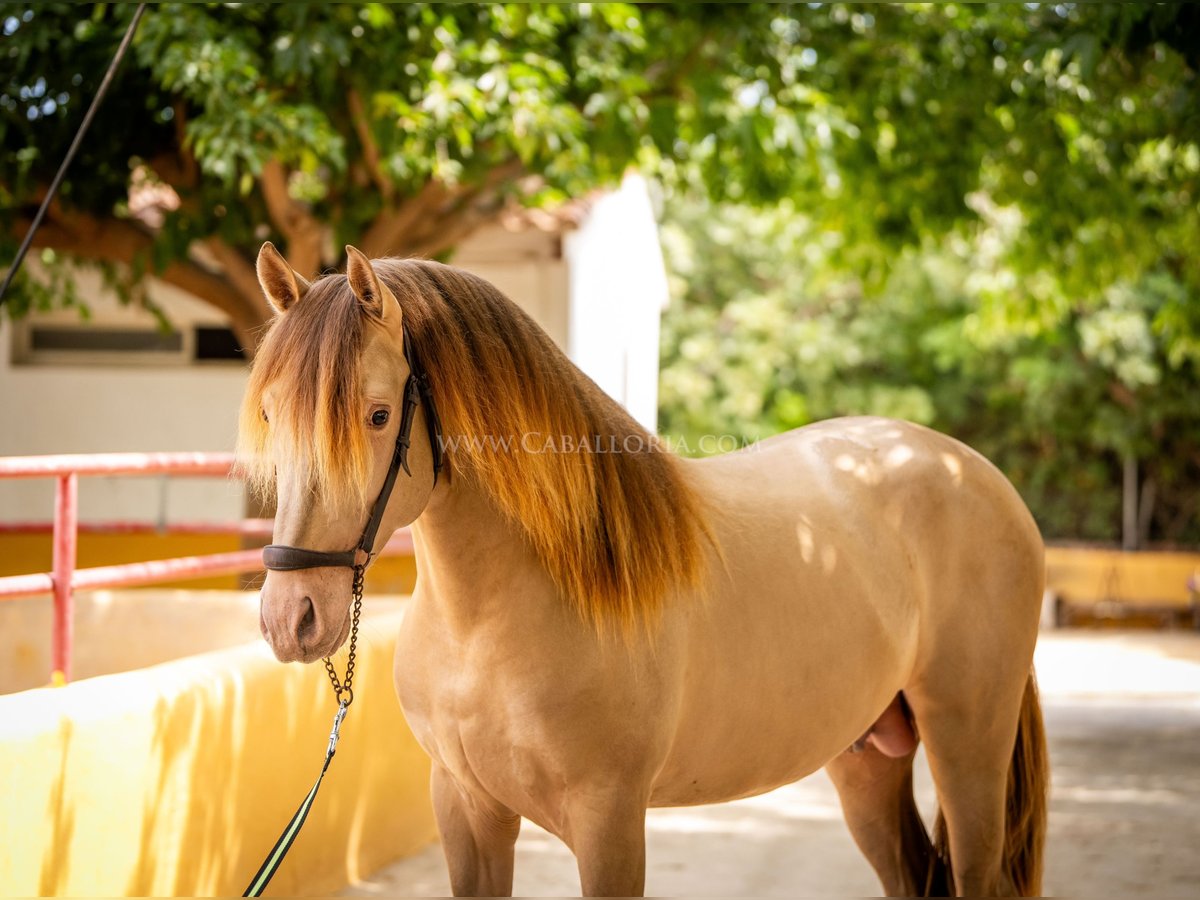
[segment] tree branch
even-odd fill
[[[227,279],[242,296],[251,298],[261,324],[271,319],[271,313],[264,298],[255,267],[236,249],[219,237],[213,236],[202,241],[203,246],[211,253],[221,266]]]
[[[111,218],[101,220],[80,212],[58,214],[53,221],[46,221],[35,236],[33,247],[50,247],[89,261],[119,263],[132,266],[141,256],[149,253],[154,242],[153,236],[129,221]],[[233,329],[246,348],[252,352],[257,342],[256,332],[270,317],[256,280],[254,291],[248,294],[229,279],[191,260],[171,261],[161,272],[152,272],[154,276],[203,300],[229,316]],[[16,233],[22,233],[29,223],[19,220],[15,224]]]
[[[416,257],[436,257],[452,249],[476,230],[499,216],[501,210],[500,206],[492,207],[470,206],[450,216],[441,222],[441,227],[429,230],[424,237],[419,239],[412,245],[408,255]]]
[[[416,195],[402,202],[398,209],[382,211],[362,237],[360,249],[370,258],[394,255],[400,255],[407,242],[406,237],[422,218],[433,214],[449,193],[442,183],[431,180],[424,185]]]
[[[390,205],[394,195],[394,184],[382,169],[378,146],[374,138],[369,120],[366,115],[362,100],[357,90],[351,88],[347,94],[347,104],[351,119],[362,147],[364,161],[372,179],[380,190],[385,202],[384,206]]]
[[[522,172],[523,164],[514,158],[491,169],[481,181],[450,186],[434,181],[427,182],[417,195],[406,200],[395,210],[382,212],[364,235],[360,249],[370,257],[394,255],[419,255],[418,251],[437,245],[439,253],[454,244],[435,240],[438,233],[448,228],[459,234],[458,239],[464,236],[454,224],[456,218],[464,213],[483,196],[492,196],[496,189]]]
[[[316,275],[321,266],[321,250],[324,234],[324,227],[303,205],[292,198],[288,191],[288,175],[282,164],[276,160],[271,160],[264,165],[260,181],[264,198],[271,220],[287,241],[287,258],[293,268],[308,279]]]

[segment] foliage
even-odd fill
[[[879,286],[896,251],[977,219],[967,199],[982,190],[997,204],[1021,206],[1026,228],[1009,255],[1027,273],[1050,267],[1072,293],[1133,276],[1153,261],[1189,285],[1200,284],[1200,257],[1186,245],[1196,232],[1197,53],[1200,13],[1188,4],[320,4],[156,3],[143,21],[134,49],[63,188],[61,209],[42,242],[64,253],[150,267],[251,325],[264,311],[246,265],[265,236],[279,243],[305,275],[339,262],[342,243],[358,240],[371,251],[441,255],[515,196],[529,204],[552,203],[614,180],[632,163],[720,200],[769,204],[789,197],[831,235],[830,262]],[[62,156],[132,11],[132,5],[6,2],[0,4],[0,241],[13,241]],[[1168,305],[1161,315],[1181,336],[1176,352],[1200,353],[1194,309]],[[171,187],[179,203],[130,209],[130,181]]]
[[[832,266],[820,232],[788,203],[773,212],[677,198],[668,204],[662,232],[676,301],[664,320],[659,426],[678,446],[704,450],[706,434],[733,435],[746,442],[827,417],[873,413],[920,422],[965,440],[997,463],[1021,490],[1048,538],[1119,539],[1121,518],[1121,461],[1129,454],[1141,460],[1144,484],[1154,483],[1149,537],[1166,542],[1200,543],[1200,365],[1188,354],[1176,353],[1169,333],[1153,326],[1163,309],[1182,303],[1187,288],[1170,272],[1158,267],[1083,300],[1063,296],[1061,282],[1043,278],[1023,283],[1008,260],[1024,229],[1016,208],[989,209],[986,223],[952,240],[902,252],[879,290],[864,294],[863,283]]]
[[[272,237],[306,275],[339,261],[342,243],[365,242],[367,251],[444,255],[471,229],[495,216],[513,194],[523,203],[552,203],[616,179],[634,161],[653,169],[664,154],[689,160],[686,138],[740,147],[737,168],[723,164],[722,185],[750,196],[781,189],[783,183],[760,184],[760,173],[782,169],[790,149],[757,140],[747,128],[762,117],[737,99],[756,71],[779,68],[792,45],[777,32],[782,8],[770,6],[582,4],[206,4],[155,4],[142,23],[133,52],[62,189],[62,202],[41,243],[78,256],[147,264],[252,327],[265,310],[254,291],[248,263],[263,238]],[[132,12],[130,4],[0,3],[0,60],[0,194],[4,240],[14,240],[56,168]],[[166,203],[149,210],[131,208],[132,181],[169,186]],[[775,119],[802,121],[781,97]]]
[[[1141,460],[1144,528],[1157,541],[1200,542],[1200,252],[1200,105],[1197,101],[1200,11],[1188,4],[1078,4],[1012,5],[919,4],[830,8],[828,17],[796,18],[804,90],[818,92],[825,115],[820,154],[798,160],[812,172],[769,214],[742,204],[711,206],[678,189],[669,196],[664,236],[679,301],[665,322],[661,425],[696,447],[703,432],[728,432],[751,439],[828,416],[875,412],[912,419],[961,436],[998,462],[1019,486],[1048,536],[1114,539],[1120,534],[1121,459]]]

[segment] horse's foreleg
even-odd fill
[[[475,896],[492,897],[511,896],[512,891],[515,842],[520,828],[520,817],[508,810],[467,793],[444,768],[435,764],[432,771],[431,792],[435,814],[448,867],[452,891],[455,896]]]
[[[580,798],[569,811],[570,843],[577,859],[582,895],[607,897],[620,896],[638,897],[643,895],[645,879],[645,803],[624,800],[594,802],[595,798]]]

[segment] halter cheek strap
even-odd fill
[[[319,551],[285,545],[268,545],[263,550],[263,564],[271,571],[291,571],[320,567],[364,567],[372,556],[376,536],[400,469],[412,477],[407,458],[411,442],[411,432],[418,406],[423,406],[432,454],[435,486],[443,464],[441,426],[428,377],[420,365],[406,327],[403,334],[405,356],[410,370],[403,392],[403,406],[399,431],[387,474],[356,548],[344,551]]]

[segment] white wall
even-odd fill
[[[560,347],[567,349],[570,286],[566,263],[561,257],[559,236],[532,229],[516,232],[508,231],[498,225],[481,228],[461,245],[450,261],[454,265],[468,270],[487,280],[533,317]]]
[[[622,403],[649,431],[656,431],[660,316],[668,298],[668,284],[655,221],[645,181],[638,175],[628,174],[620,189],[599,199],[580,228],[566,236],[564,250],[570,276],[570,309],[567,347],[570,357],[605,391]]]
[[[232,451],[235,441],[237,412],[246,381],[246,368],[235,363],[169,366],[153,365],[108,366],[12,365],[12,324],[5,319],[0,326],[0,456],[81,452],[194,450]],[[171,478],[149,477],[127,478],[83,478],[80,484],[80,516],[84,519],[132,518],[156,521],[163,503],[171,520],[215,520],[241,517],[243,509],[241,485],[218,478]],[[0,480],[0,521],[52,519],[53,479]],[[99,278],[89,273],[80,278],[79,294],[88,300],[95,320],[145,323],[154,321],[145,311],[120,306],[102,288]],[[178,324],[221,323],[221,316],[212,308],[165,284],[153,284],[152,294]],[[78,321],[77,313],[58,313],[65,321]]]

